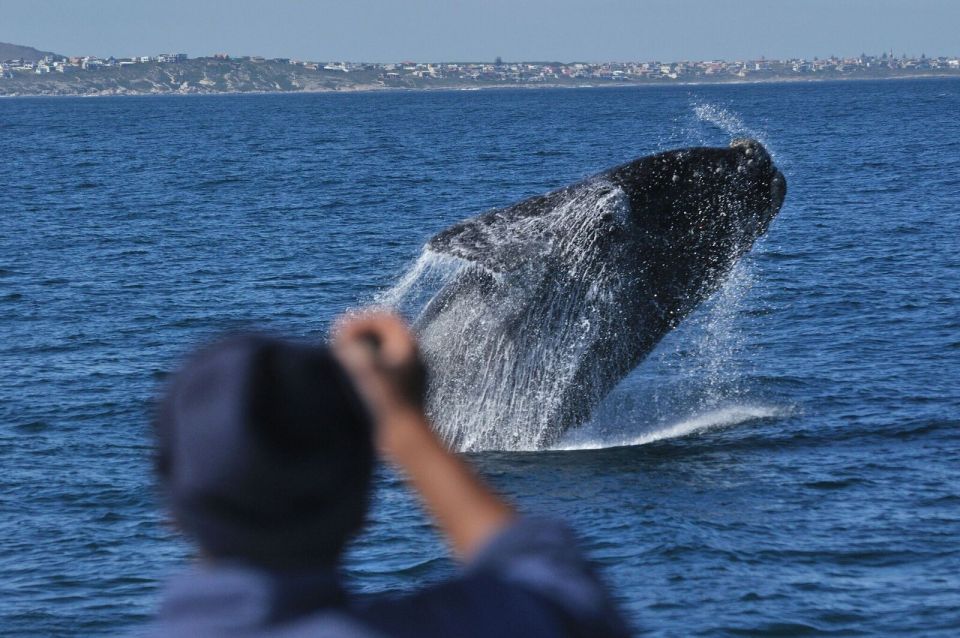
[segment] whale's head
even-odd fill
[[[785,179],[762,144],[752,138],[732,141],[728,148],[694,148],[672,151],[639,159],[612,169],[605,174],[609,179],[623,189],[629,199],[631,219],[637,230],[668,244],[672,251],[707,250],[700,258],[711,258],[713,248],[725,248],[738,253],[749,248],[753,241],[764,233],[783,203],[786,191]]]
[[[757,238],[764,234],[783,204],[786,193],[786,181],[762,143],[752,139],[737,139],[726,148],[691,148],[667,152],[639,159],[612,169],[603,175],[622,189],[629,202],[629,235],[634,239],[639,264],[670,306],[681,308],[694,304],[717,287],[736,259],[749,250]]]
[[[463,220],[435,235],[405,281],[430,280],[439,272],[440,288],[424,306],[415,323],[425,358],[436,372],[429,399],[431,416],[448,443],[461,449],[533,449],[556,442],[566,429],[583,422],[604,396],[655,347],[656,343],[720,284],[737,259],[763,234],[784,201],[785,180],[760,142],[739,139],[726,148],[690,148],[637,159],[568,186]],[[406,282],[398,290],[415,290]]]
[[[787,183],[764,146],[754,139],[734,140],[727,148],[688,148],[640,158],[594,176],[579,183],[459,222],[431,238],[428,248],[479,263],[496,272],[511,271],[526,261],[546,258],[545,248],[560,248],[575,255],[593,247],[605,250],[615,244],[632,243],[651,262],[659,255],[675,268],[682,261],[697,262],[722,268],[748,250],[765,231],[783,204]]]
[[[644,157],[602,172],[582,182],[459,222],[431,238],[428,249],[461,258],[495,274],[519,273],[524,282],[539,278],[538,273],[567,272],[581,279],[595,279],[600,271],[610,272],[605,263],[616,262],[620,283],[632,280],[664,301],[678,319],[720,284],[731,266],[764,233],[784,202],[787,183],[765,148],[753,139],[734,140],[727,148],[687,148]]]

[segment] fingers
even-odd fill
[[[359,348],[367,353],[367,358],[371,353],[378,364],[392,367],[406,365],[417,356],[416,341],[403,319],[393,313],[382,311],[370,311],[344,315],[336,321],[333,331],[333,345],[336,350],[352,361],[360,359]]]
[[[392,414],[411,412],[423,413],[427,388],[427,371],[420,357],[415,338],[403,319],[393,313],[382,311],[368,311],[341,317],[335,324],[331,340],[334,352],[375,415],[384,418]]]

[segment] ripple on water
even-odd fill
[[[956,453],[960,423],[960,353],[956,291],[960,102],[955,80],[841,84],[290,96],[0,101],[0,157],[13,157],[30,171],[8,171],[0,197],[0,352],[1,572],[0,633],[22,636],[82,636],[124,632],[154,611],[160,580],[194,554],[161,513],[150,471],[150,399],[189,348],[233,326],[260,325],[320,339],[336,314],[383,291],[415,260],[426,238],[462,218],[567,184],[638,155],[689,144],[723,144],[747,131],[768,142],[791,184],[787,204],[749,260],[751,273],[734,303],[720,303],[685,322],[606,407],[601,424],[564,441],[565,451],[471,454],[471,461],[527,512],[568,519],[634,624],[650,635],[954,635],[960,623],[960,526]],[[453,573],[444,546],[400,478],[381,467],[368,528],[353,544],[345,568],[355,592],[407,590]]]

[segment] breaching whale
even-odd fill
[[[613,387],[648,355],[660,339],[721,285],[732,266],[766,230],[783,203],[787,183],[763,146],[755,140],[734,140],[728,148],[687,148],[644,157],[608,170],[569,186],[456,223],[429,240],[420,259],[444,264],[445,274],[435,295],[426,304],[413,324],[432,375],[427,406],[438,430],[448,443],[459,450],[506,449],[540,449],[556,444],[565,431],[584,422]]]

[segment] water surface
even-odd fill
[[[156,607],[159,582],[190,557],[190,549],[164,522],[149,474],[149,403],[159,384],[187,349],[227,329],[256,325],[306,338],[323,339],[332,317],[395,283],[433,233],[468,215],[551,189],[643,154],[689,144],[722,144],[745,133],[763,139],[790,183],[787,203],[767,236],[736,271],[730,284],[685,323],[602,406],[594,423],[570,435],[558,450],[534,453],[491,452],[471,456],[486,476],[527,511],[565,517],[579,532],[639,633],[650,635],[954,635],[960,623],[960,125],[960,82],[949,80],[751,86],[182,98],[26,99],[0,101],[0,370],[0,633],[11,636],[84,636],[122,631],[146,619]],[[394,475],[381,469],[371,524],[351,550],[345,571],[357,592],[407,589],[445,577],[454,568],[428,522]]]

